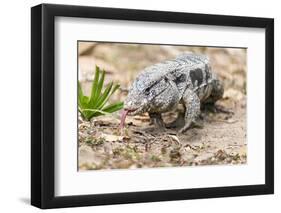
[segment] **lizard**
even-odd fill
[[[178,104],[183,104],[184,108],[184,114],[178,114],[178,117],[174,123],[178,120],[184,118],[184,125],[178,132],[183,133],[196,124],[197,119],[200,114],[200,109],[203,104],[213,104],[223,96],[224,90],[223,85],[211,68],[210,61],[208,57],[204,55],[188,53],[182,53],[175,58],[158,63],[148,67],[141,71],[129,89],[128,94],[124,102],[124,109],[121,118],[121,126],[124,126],[125,119],[127,115],[135,115],[142,114],[146,112],[148,113],[152,123],[159,128],[167,127],[168,125],[164,123],[161,114],[177,108]]]

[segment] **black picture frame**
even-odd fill
[[[266,194],[270,194],[274,193],[274,19],[264,18],[233,16],[200,14],[172,12],[106,8],[98,7],[76,6],[46,4],[42,4],[31,8],[31,204],[43,209],[50,208],[114,204],[146,202],[177,200],[187,199],[210,198]],[[55,58],[54,35],[54,21],[57,16],[69,17],[92,18],[154,22],[162,22],[190,24],[245,27],[256,28],[264,28],[266,33],[265,64],[266,105],[265,152],[265,184],[257,185],[235,186],[216,187],[212,188],[184,189],[156,191],[102,194],[63,196],[57,197],[54,194],[55,185],[54,154],[55,148],[54,143],[55,123],[55,107],[54,62]]]

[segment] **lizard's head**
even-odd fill
[[[130,90],[130,91],[124,103],[124,109],[126,112],[127,110],[129,115],[134,115],[141,114],[147,111],[146,109],[148,108],[147,103],[148,102],[147,99],[142,96],[142,94],[137,91]]]
[[[135,115],[144,113],[154,109],[157,108],[161,107],[161,104],[159,99],[159,95],[163,93],[168,87],[168,83],[166,78],[155,79],[155,74],[151,76],[151,73],[142,73],[142,74],[138,76],[134,82],[129,90],[129,92],[124,104],[124,109],[126,112],[127,110],[129,115]],[[161,100],[164,101],[162,96]]]
[[[124,109],[126,112],[127,110],[129,115],[134,115],[141,114],[147,111],[148,107],[148,98],[144,91],[138,86],[142,83],[138,80],[140,79],[136,79],[136,80],[130,88],[129,91],[128,95],[124,103]]]
[[[148,107],[148,101],[146,97],[143,94],[142,90],[139,89],[137,85],[138,84],[136,80],[131,87],[130,87],[128,95],[125,101],[124,102],[124,109],[125,110],[121,111],[121,119],[120,128],[123,128],[125,123],[125,121],[127,114],[132,115],[142,114],[143,113],[147,111]]]

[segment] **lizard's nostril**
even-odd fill
[[[130,101],[126,102],[125,105],[126,107],[130,107],[132,104],[132,102]]]

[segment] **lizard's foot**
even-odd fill
[[[153,113],[151,113],[149,114],[150,118],[150,124],[154,125],[157,128],[161,130],[165,129],[165,124],[162,119],[161,114]]]
[[[233,111],[222,106],[218,105],[214,105],[215,110],[217,113],[221,112],[219,113],[232,114],[233,116],[234,112]]]
[[[182,127],[179,131],[180,134],[182,134],[186,132],[186,131],[192,127],[192,122],[189,122],[185,124],[184,127]]]
[[[162,120],[158,119],[152,119],[152,123],[153,123],[155,127],[161,130],[165,129],[165,124]]]

